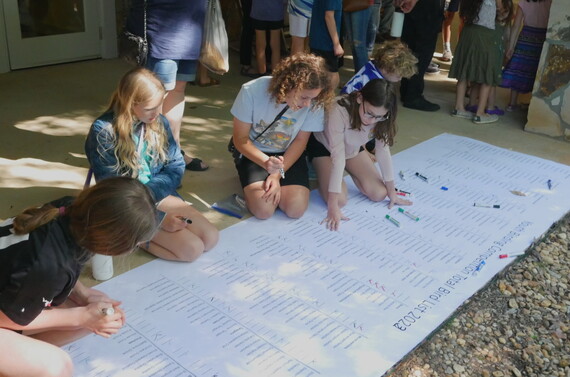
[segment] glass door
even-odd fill
[[[59,63],[101,57],[100,27],[98,11],[98,1],[92,0],[4,0],[4,11],[10,68],[17,69]]]

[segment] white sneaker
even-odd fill
[[[441,61],[448,62],[452,60],[453,56],[451,52],[452,51],[446,50],[443,53],[441,58],[440,59]]]

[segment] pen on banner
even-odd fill
[[[108,308],[104,308],[101,310],[103,315],[105,316],[109,316],[114,314],[115,312],[114,308],[112,307]]]
[[[485,261],[481,261],[477,266],[473,272],[473,274],[475,274],[480,271],[481,271],[483,267],[484,267],[486,263]]]
[[[387,214],[385,217],[391,222],[398,227],[400,227],[400,222],[389,215]]]
[[[419,217],[402,208],[398,208],[399,212],[403,213],[405,215],[411,219],[415,221],[419,221]]]
[[[285,179],[285,173],[283,168],[279,168],[279,171],[282,179]]]
[[[409,192],[396,188],[395,191],[396,191],[396,195],[402,196],[404,197],[408,196],[412,196],[413,195]]]
[[[499,257],[501,259],[509,258],[513,258],[524,255],[526,253],[520,253],[516,254],[500,254]]]
[[[547,182],[548,189],[551,190],[552,188],[552,183],[551,179],[548,179]]]
[[[180,216],[178,216],[179,219],[185,222],[187,223],[185,224],[192,224],[192,220],[186,217]]]
[[[419,178],[426,182],[428,182],[428,178],[424,176],[418,172],[416,172],[415,175]]]
[[[474,207],[491,208],[495,208],[499,209],[500,207],[500,205],[488,205],[484,204],[474,203],[473,205]]]

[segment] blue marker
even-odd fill
[[[483,267],[484,267],[486,263],[485,261],[481,261],[478,265],[473,272],[473,275],[476,275],[477,273],[477,272],[481,271]]]
[[[548,179],[547,182],[548,189],[551,190],[552,188],[552,183],[551,179]]]

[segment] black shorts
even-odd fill
[[[336,56],[335,56],[333,51],[328,51],[311,48],[310,50],[313,54],[324,58],[328,71],[334,73],[339,71],[339,69],[342,65],[340,62],[340,58]]]
[[[251,18],[251,22],[254,30],[275,30],[283,28],[284,24],[284,20],[274,21],[259,20],[257,19]]]
[[[264,168],[258,165],[242,155],[241,157],[234,160],[242,188],[244,188],[252,183],[265,181],[269,174],[267,172]],[[309,188],[308,168],[307,166],[305,152],[298,159],[285,173],[285,179],[280,179],[280,186],[299,185]],[[266,153],[270,156],[281,156],[285,153]]]
[[[307,156],[310,162],[315,158],[320,157],[330,156],[330,153],[324,145],[315,138],[312,133],[307,144],[306,151]],[[365,148],[361,146],[358,152],[362,152]],[[374,143],[374,139],[372,139],[370,142]],[[367,145],[368,148],[368,142]]]

